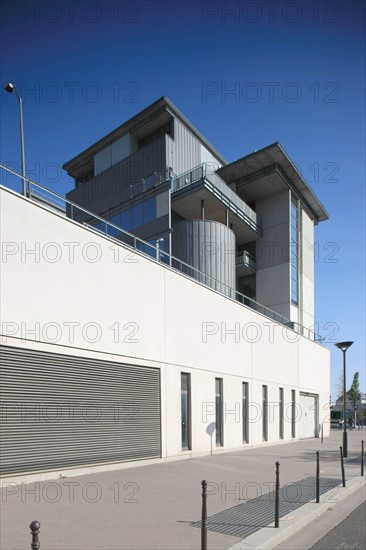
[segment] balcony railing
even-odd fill
[[[256,270],[256,261],[254,257],[249,252],[245,251],[240,251],[236,256],[236,267],[244,265],[246,267],[248,267],[254,270]]]
[[[159,247],[145,241],[126,231],[122,228],[87,210],[80,206],[35,182],[26,177],[26,197],[40,205],[56,215],[66,216],[66,211],[73,222],[83,226],[87,230],[92,231],[120,246],[129,248],[135,252],[161,264],[166,268],[171,269],[191,278],[209,288],[228,298],[239,302],[302,336],[320,344],[324,345],[324,339],[312,330],[293,322],[208,275],[200,271],[181,260],[163,251]],[[0,168],[19,178],[17,187],[21,189],[22,175],[0,163]],[[88,216],[88,224],[79,224],[75,219],[78,212],[82,212]]]
[[[218,176],[209,163],[204,163],[190,170],[185,173],[178,176],[172,180],[172,193],[176,192],[186,187],[201,181],[205,182],[205,187],[210,191],[239,217],[244,221],[259,234],[262,235],[262,231],[258,224],[256,213]]]

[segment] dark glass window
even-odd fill
[[[119,226],[120,228],[121,224],[121,213],[117,213],[119,214],[115,214],[108,218],[109,221],[115,225]],[[121,233],[122,232],[118,229],[109,225],[107,227],[108,235],[112,236],[113,237],[118,237]]]
[[[238,291],[245,296],[253,300],[257,299],[256,298],[256,276],[254,273],[253,275],[243,276],[245,277],[240,277],[238,281]],[[250,302],[247,303],[251,304]]]
[[[242,411],[243,433],[243,443],[249,443],[249,419],[248,415],[249,397],[249,385],[246,381],[242,385]]]
[[[139,204],[137,204],[131,208],[131,224],[132,228],[135,228],[143,224],[143,205],[141,201]]]
[[[157,257],[156,243],[156,239],[154,239],[156,238],[150,239],[145,242],[137,241],[137,249],[152,257]]]
[[[169,122],[153,131],[153,132],[142,138],[138,141],[138,149],[140,149],[153,142],[156,141],[165,134],[172,136],[173,128],[173,123],[174,122],[170,121]]]
[[[263,384],[262,389],[262,435],[263,441],[268,441],[268,386]]]
[[[157,218],[156,217],[156,201],[155,197],[153,197],[143,201],[143,223],[145,224],[152,221]]]
[[[121,227],[127,231],[130,231],[132,227],[131,222],[131,211],[132,210],[128,209],[121,213]]]
[[[292,399],[291,408],[291,424],[292,438],[296,438],[296,392],[295,390],[291,390],[291,401]]]
[[[284,388],[279,388],[279,435],[280,439],[284,439]]]
[[[222,446],[223,444],[223,398],[222,391],[223,381],[219,378],[215,378],[215,400],[216,422],[216,446]]]
[[[181,444],[183,450],[187,450],[191,449],[191,436],[190,432],[191,430],[190,393],[190,374],[185,373],[181,373]]]

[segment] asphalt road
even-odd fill
[[[321,550],[364,550],[366,547],[366,529],[365,525],[366,511],[366,501],[360,505],[348,516],[324,537],[311,547],[312,549]]]

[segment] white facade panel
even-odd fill
[[[329,389],[329,352],[324,348],[273,322],[268,318],[181,275],[125,248],[115,245],[111,241],[1,187],[1,237],[6,244],[3,253],[1,293],[2,344],[20,347],[62,353],[86,357],[104,358],[122,363],[153,366],[161,370],[162,438],[162,456],[171,458],[188,454],[210,453],[213,444],[213,453],[242,447],[242,382],[248,382],[252,412],[249,427],[249,445],[262,445],[260,404],[263,383],[268,385],[268,401],[278,405],[279,386],[284,388],[285,406],[291,401],[291,390],[319,395],[319,422],[328,415]],[[191,373],[192,433],[192,450],[182,451],[180,437],[180,372]],[[223,448],[215,448],[215,433],[211,438],[208,428],[214,420],[215,392],[215,377],[222,377],[224,399]],[[273,405],[273,418],[269,420],[268,443],[279,442],[278,409]],[[291,441],[291,422],[286,415],[284,439]],[[31,291],[24,281],[32,281]]]

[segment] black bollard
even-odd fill
[[[208,481],[204,480],[201,482],[202,488],[202,506],[201,527],[201,550],[207,550],[207,482]]]
[[[39,538],[39,531],[41,526],[39,522],[37,521],[33,521],[30,525],[31,532],[32,536],[31,550],[38,550],[41,548]]]
[[[364,476],[364,440],[362,440],[361,445],[361,476]]]
[[[345,474],[344,465],[343,454],[343,450],[341,445],[340,448],[341,463],[342,481],[343,487],[346,487]]]
[[[275,463],[276,467],[276,474],[275,495],[275,528],[279,528],[279,493],[280,489],[279,472],[279,468],[280,464],[278,461]]]
[[[320,453],[318,450],[316,453],[316,503],[319,503],[320,501],[320,457]]]

